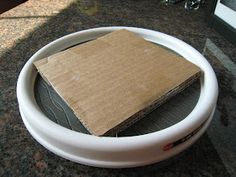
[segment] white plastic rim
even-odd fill
[[[218,86],[216,77],[212,68],[205,58],[196,50],[192,47],[184,42],[171,36],[156,31],[139,28],[129,27],[101,27],[73,33],[58,39],[45,46],[33,55],[24,66],[19,76],[17,86],[17,95],[21,116],[26,127],[34,138],[47,149],[62,157],[82,164],[99,167],[116,168],[124,168],[141,166],[161,161],[179,153],[195,142],[205,131],[212,119],[214,112],[218,95]],[[162,130],[144,135],[124,137],[101,137],[80,133],[63,127],[50,120],[41,110],[37,104],[34,95],[34,85],[37,72],[33,65],[34,61],[41,59],[62,50],[79,43],[94,39],[116,30],[126,29],[135,33],[147,40],[164,46],[174,51],[201,68],[203,75],[201,79],[201,91],[199,99],[196,105],[190,114],[180,122]],[[178,140],[181,140],[191,134],[192,136],[176,146],[167,150],[162,149],[167,145]]]

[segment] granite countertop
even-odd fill
[[[185,177],[201,176],[210,177],[231,177],[236,176],[236,141],[234,137],[236,130],[236,79],[236,64],[236,48],[207,24],[207,15],[205,5],[197,11],[188,11],[183,8],[183,3],[167,6],[163,1],[155,0],[157,1],[145,0],[140,1],[92,0],[85,1],[65,0],[57,0],[53,1],[45,0],[32,1],[30,0],[11,10],[0,15],[0,107],[0,176],[105,176],[163,176],[174,177],[178,176]],[[31,137],[24,125],[20,116],[16,96],[16,82],[20,71],[24,64],[35,52],[48,43],[64,35],[81,30],[101,26],[133,26],[151,29],[163,32],[174,36],[186,42],[194,47],[205,56],[212,65],[218,78],[220,93],[216,113],[212,122],[206,133],[192,146],[179,156],[167,162],[155,164],[143,167],[127,169],[106,169],[90,167],[71,162],[55,155],[43,147]]]

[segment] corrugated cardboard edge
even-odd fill
[[[114,136],[118,133],[122,131],[132,125],[136,122],[144,117],[151,112],[156,109],[171,98],[182,91],[188,87],[193,83],[198,80],[202,74],[202,71],[200,71],[198,72],[189,78],[179,85],[180,86],[175,87],[155,101],[153,103],[142,110],[141,110],[127,119],[125,121],[111,129],[104,134],[106,136]]]
[[[46,58],[44,59],[38,60],[33,63],[35,67],[35,68],[39,73],[41,76],[45,81],[48,85],[52,86],[48,80],[41,71],[36,68],[40,67],[40,66],[45,64],[48,63],[48,58]]]

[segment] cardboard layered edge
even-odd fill
[[[108,131],[101,136],[115,136],[120,132],[131,126],[138,121],[156,109],[164,103],[173,97],[177,94],[181,92],[195,82],[201,77],[202,73],[202,71],[200,71],[196,73],[179,85],[170,90],[158,99],[143,109],[134,114],[124,121]]]

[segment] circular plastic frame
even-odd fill
[[[192,47],[184,42],[171,36],[156,31],[139,28],[129,27],[101,27],[73,33],[58,39],[48,44],[33,55],[24,66],[19,76],[17,86],[17,95],[21,116],[26,127],[34,138],[47,149],[62,157],[82,164],[99,167],[116,168],[124,168],[141,166],[161,161],[179,153],[191,145],[204,133],[210,122],[214,113],[218,94],[218,86],[216,77],[212,68],[205,58],[196,50]],[[34,85],[37,72],[33,65],[33,62],[53,54],[76,44],[95,39],[113,31],[121,29],[126,29],[135,33],[147,40],[164,46],[174,51],[188,60],[200,67],[203,72],[201,79],[201,91],[199,99],[196,105],[190,114],[184,119],[178,123],[163,130],[143,135],[126,137],[98,137],[77,132],[63,127],[50,120],[41,110],[35,101],[34,92]],[[164,148],[173,142],[184,139],[187,135],[193,135],[173,148]]]

